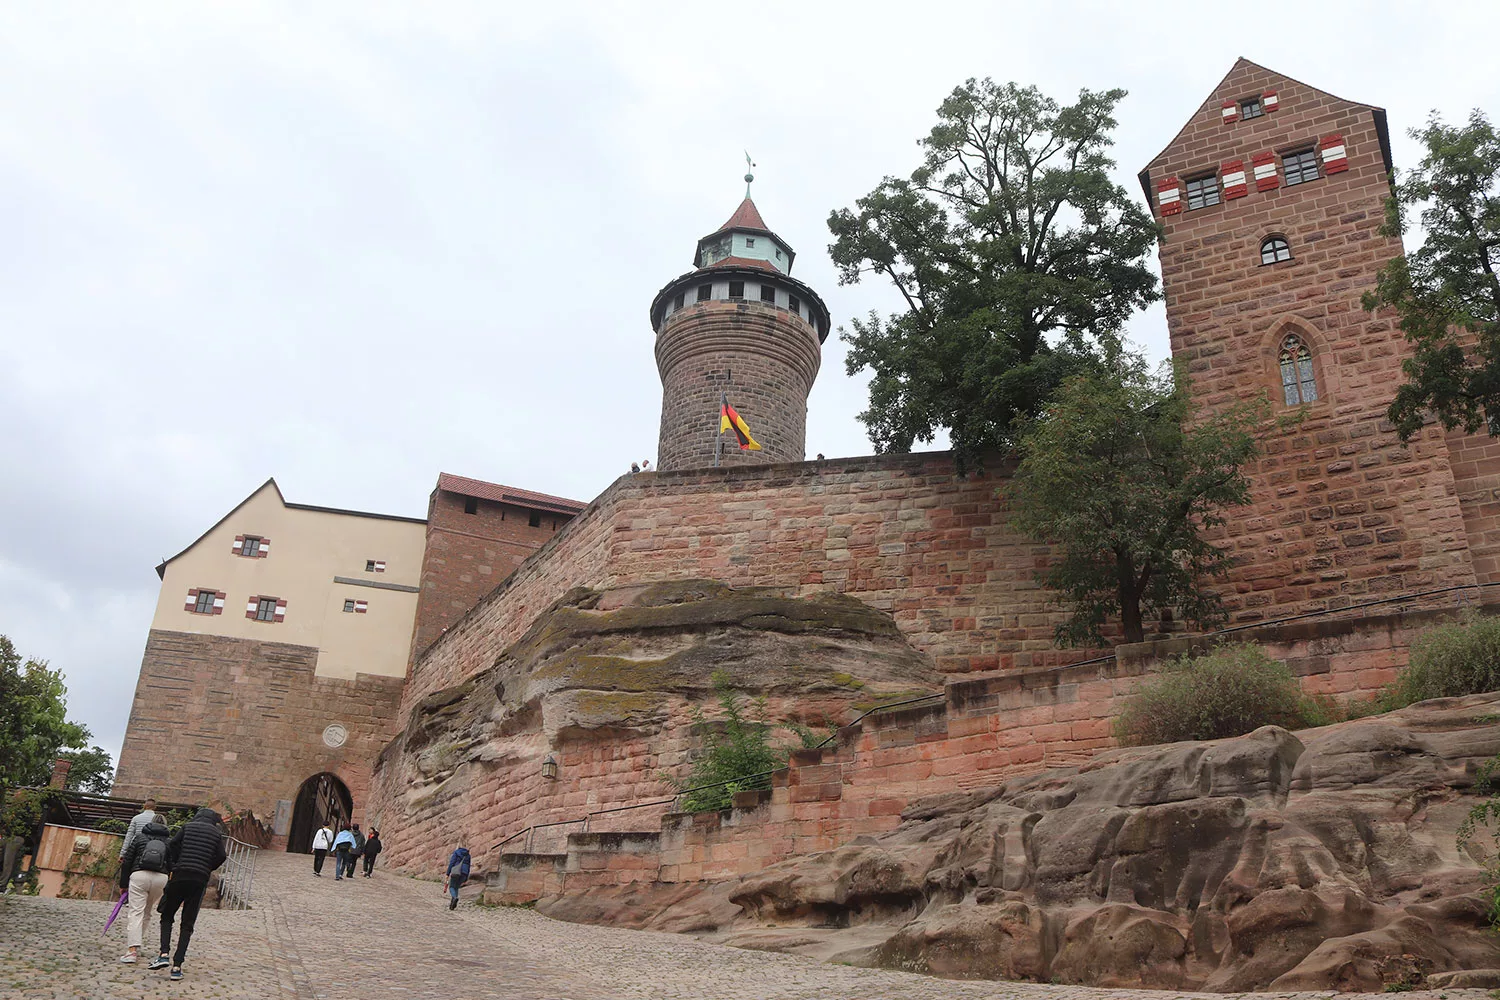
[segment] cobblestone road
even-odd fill
[[[816,963],[803,958],[720,947],[680,936],[557,923],[526,910],[478,908],[467,902],[451,913],[438,885],[378,872],[375,878],[333,881],[328,867],[322,879],[311,878],[309,861],[302,856],[262,855],[255,882],[256,910],[241,912],[205,910],[199,919],[181,983],[170,983],[164,973],[116,962],[124,947],[121,926],[100,937],[109,904],[0,896],[0,998],[90,998],[191,997],[197,1000],[268,998],[287,1000],[375,1000],[439,997],[451,1000],[817,1000],[1174,1000],[1194,994],[1102,990],[1030,984],[957,982]],[[1411,1000],[1490,1000],[1485,990],[1405,994]],[[1279,996],[1327,998],[1327,994],[1255,994],[1264,1000]]]

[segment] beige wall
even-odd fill
[[[315,673],[329,677],[352,677],[358,672],[389,676],[404,676],[415,616],[418,593],[333,582],[335,577],[418,588],[426,533],[424,523],[342,513],[287,508],[273,482],[266,484],[199,541],[167,564],[152,627],[158,630],[208,634],[311,646],[320,650]],[[208,617],[185,610],[186,596],[193,587],[225,592],[224,613]],[[285,621],[270,623],[245,618],[248,600],[258,595],[286,600]],[[267,558],[245,558],[231,552],[236,535],[264,536],[271,541]],[[368,602],[367,614],[346,613],[342,610],[346,598]],[[383,574],[364,571],[369,559],[385,561]]]

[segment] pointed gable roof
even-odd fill
[[[747,196],[727,221],[714,232],[718,233],[733,229],[752,229],[771,233],[751,198]]]

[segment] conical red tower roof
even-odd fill
[[[716,232],[721,232],[735,228],[742,228],[755,229],[770,232],[753,201],[747,196],[741,203],[732,215]]]

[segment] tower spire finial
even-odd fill
[[[748,168],[744,178],[747,186],[746,191],[746,199],[751,199],[751,190],[750,186],[754,179],[753,170],[755,166],[748,151],[745,151],[745,158]]]

